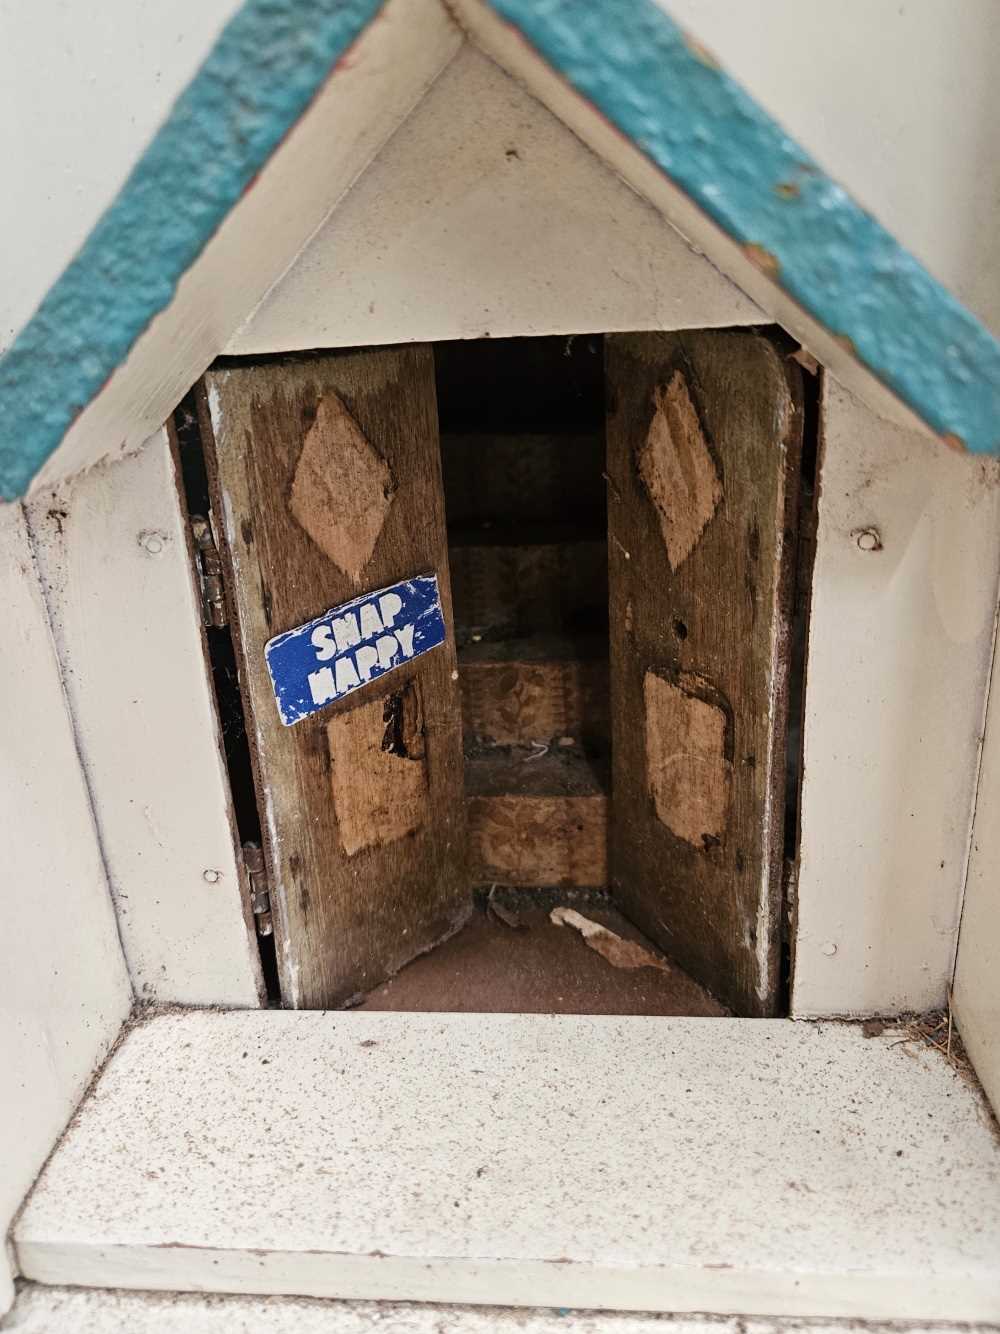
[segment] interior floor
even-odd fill
[[[466,927],[441,945],[416,960],[368,996],[359,1009],[382,1011],[584,1014],[724,1017],[728,1012],[688,975],[667,960],[609,901],[590,897],[539,895],[532,898],[507,894],[488,903],[481,898]],[[611,962],[591,947],[572,925],[556,925],[551,918],[551,905],[565,904],[623,939],[640,943],[661,966],[624,967]]]

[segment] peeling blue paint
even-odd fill
[[[152,319],[170,303],[178,283],[283,138],[305,110],[330,71],[380,9],[383,0],[246,0],[227,26],[117,196],[0,363],[0,494],[8,500],[22,494],[79,413],[120,365]]]
[[[651,0],[603,0],[591,5],[575,0],[486,0],[579,92],[736,240],[764,252],[775,281],[821,324],[850,343],[857,358],[931,426],[977,452],[1000,453],[1000,345],[990,332],[836,184],[735,82],[688,42],[679,27]]]
[[[978,452],[1000,453],[1000,346],[989,332],[808,157],[730,78],[691,48],[678,28],[651,0],[486,0],[578,91],[737,240],[771,258],[776,281],[815,319],[850,343],[858,358],[933,427]],[[170,303],[178,282],[309,102],[331,69],[380,9],[384,0],[245,0],[107,212],[0,364],[0,496],[20,496],[75,418],[119,366],[155,315]]]

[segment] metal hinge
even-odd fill
[[[190,520],[196,551],[196,570],[201,591],[204,623],[210,627],[221,628],[227,626],[227,622],[221,559],[218,552],[209,520],[202,515],[192,515]]]
[[[267,870],[263,852],[258,844],[251,842],[243,843],[242,851],[249,884],[249,893],[251,909],[255,919],[258,935],[266,937],[272,935],[273,929]]]

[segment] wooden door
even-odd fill
[[[451,609],[432,355],[429,347],[409,346],[215,370],[205,376],[201,421],[230,578],[234,626],[264,830],[282,995],[286,1005],[311,1008],[342,1006],[457,929],[467,914],[461,720]],[[264,657],[267,642],[359,596],[429,573],[437,576],[447,632],[445,642],[289,726],[283,725]]]
[[[767,337],[743,332],[613,335],[607,338],[610,637],[612,736],[611,890],[625,911],[672,957],[740,1015],[773,1015],[779,997],[787,691],[802,412],[799,368]]]

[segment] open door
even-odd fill
[[[740,1015],[773,1015],[779,996],[787,696],[802,414],[799,369],[773,342],[755,332],[609,335],[606,339],[608,423],[610,645],[612,734],[611,889],[624,911],[677,962]]]
[[[408,346],[213,370],[204,378],[202,428],[233,595],[233,620],[264,830],[282,995],[291,1007],[337,1007],[364,993],[458,927],[470,909],[466,873],[461,711],[454,647],[432,354],[428,347]],[[283,698],[275,646],[312,649],[311,697]],[[284,632],[306,631],[301,645]]]

